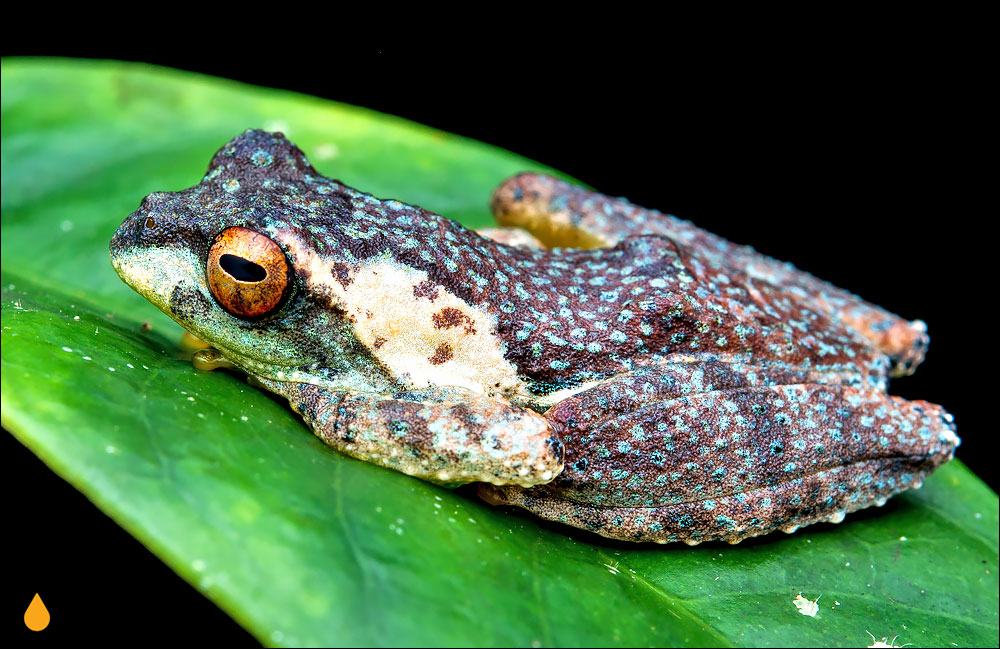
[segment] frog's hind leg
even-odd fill
[[[733,363],[694,362],[642,369],[616,378],[557,404],[545,414],[559,432],[566,452],[564,472],[551,483],[528,489],[482,485],[480,495],[490,503],[516,505],[543,517],[621,540],[696,543],[707,540],[737,541],[781,529],[787,532],[818,521],[840,522],[847,513],[882,502],[898,492],[919,486],[927,475],[951,458],[958,443],[950,415],[935,404],[902,400],[871,389],[843,384],[841,375],[766,369]]]
[[[540,249],[545,248],[541,241],[522,228],[504,227],[502,228],[480,228],[476,230],[477,234],[502,244],[517,247]]]
[[[437,483],[458,484],[476,481],[497,484],[538,485],[550,480],[563,469],[563,449],[552,425],[541,415],[503,400],[475,394],[461,388],[439,388],[384,394],[330,389],[302,383],[280,382],[257,378],[269,389],[288,398],[292,408],[302,416],[321,440],[342,453]]]
[[[613,246],[628,236],[651,234],[665,236],[698,252],[723,269],[731,268],[779,287],[814,311],[824,314],[852,329],[893,360],[893,373],[897,376],[912,373],[922,360],[928,343],[925,323],[918,320],[909,322],[846,291],[796,268],[761,254],[749,247],[735,244],[697,227],[690,222],[658,211],[639,207],[622,198],[612,198],[543,174],[525,173],[508,179],[492,194],[491,207],[498,224],[526,229],[548,247],[592,248]]]

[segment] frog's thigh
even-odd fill
[[[437,389],[390,394],[338,391],[298,383],[293,394],[287,395],[293,408],[300,413],[324,442],[345,454],[435,482],[460,483],[479,481],[497,484],[538,485],[549,481],[562,470],[563,448],[550,423],[541,415],[499,399],[489,398],[458,389]]]
[[[756,252],[751,248],[736,245],[675,217],[635,205],[623,198],[614,198],[544,175],[525,173],[506,180],[494,193],[490,203],[496,220],[501,225],[526,229],[549,247],[559,246],[584,248],[611,247],[630,235],[662,235],[710,257],[725,267],[737,269],[780,288],[816,311],[827,314],[856,331],[893,360],[895,376],[910,374],[922,360],[928,343],[926,327],[922,321],[909,322],[807,273]]]
[[[691,543],[715,539],[733,542],[779,529],[787,531],[818,521],[840,522],[846,513],[884,502],[889,496],[917,485],[938,466],[949,460],[958,444],[949,415],[938,406],[924,402],[909,402],[873,391],[838,385],[796,384],[707,391],[650,403],[628,412],[586,421],[585,412],[572,412],[572,403],[553,414],[566,451],[566,469],[552,484],[529,489],[483,485],[479,494],[491,503],[521,506],[541,516],[619,539],[663,542],[679,540]]]
[[[491,208],[498,223],[503,226],[524,228],[548,247],[596,248],[613,246],[629,234],[670,234],[670,229],[662,227],[670,217],[655,211],[642,208],[622,199],[612,198],[549,176],[531,173],[524,173],[507,180],[494,192],[491,201]]]

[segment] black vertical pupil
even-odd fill
[[[249,260],[236,256],[228,254],[223,254],[220,259],[220,266],[230,275],[238,281],[253,282],[259,282],[265,279],[267,275],[266,270],[261,266]]]

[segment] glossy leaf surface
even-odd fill
[[[942,469],[917,490],[834,525],[817,525],[790,536],[772,535],[738,545],[656,546],[617,543],[480,502],[470,489],[448,490],[337,455],[314,438],[287,406],[226,372],[198,372],[175,351],[180,329],[118,280],[108,261],[107,244],[117,224],[150,192],[196,184],[217,147],[247,127],[279,128],[306,151],[321,172],[372,193],[414,203],[474,226],[488,223],[486,201],[493,187],[513,172],[542,167],[504,151],[383,115],[302,96],[144,66],[104,63],[12,60],[3,63],[3,208],[2,387],[4,427],[265,644],[290,645],[806,645],[863,646],[872,642],[865,631],[917,645],[997,645],[998,497],[957,461]],[[799,593],[820,606],[815,617],[801,615],[792,602]]]

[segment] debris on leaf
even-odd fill
[[[872,638],[872,644],[867,646],[867,649],[900,649],[903,647],[909,646],[913,643],[908,643],[901,645],[898,647],[894,644],[899,635],[895,636],[890,642],[887,637],[882,637],[881,640],[877,640],[874,635],[866,630],[866,633]]]
[[[810,600],[802,596],[801,591],[793,601],[793,604],[802,615],[813,617],[817,615],[819,608],[817,603],[821,595],[814,600]]]

